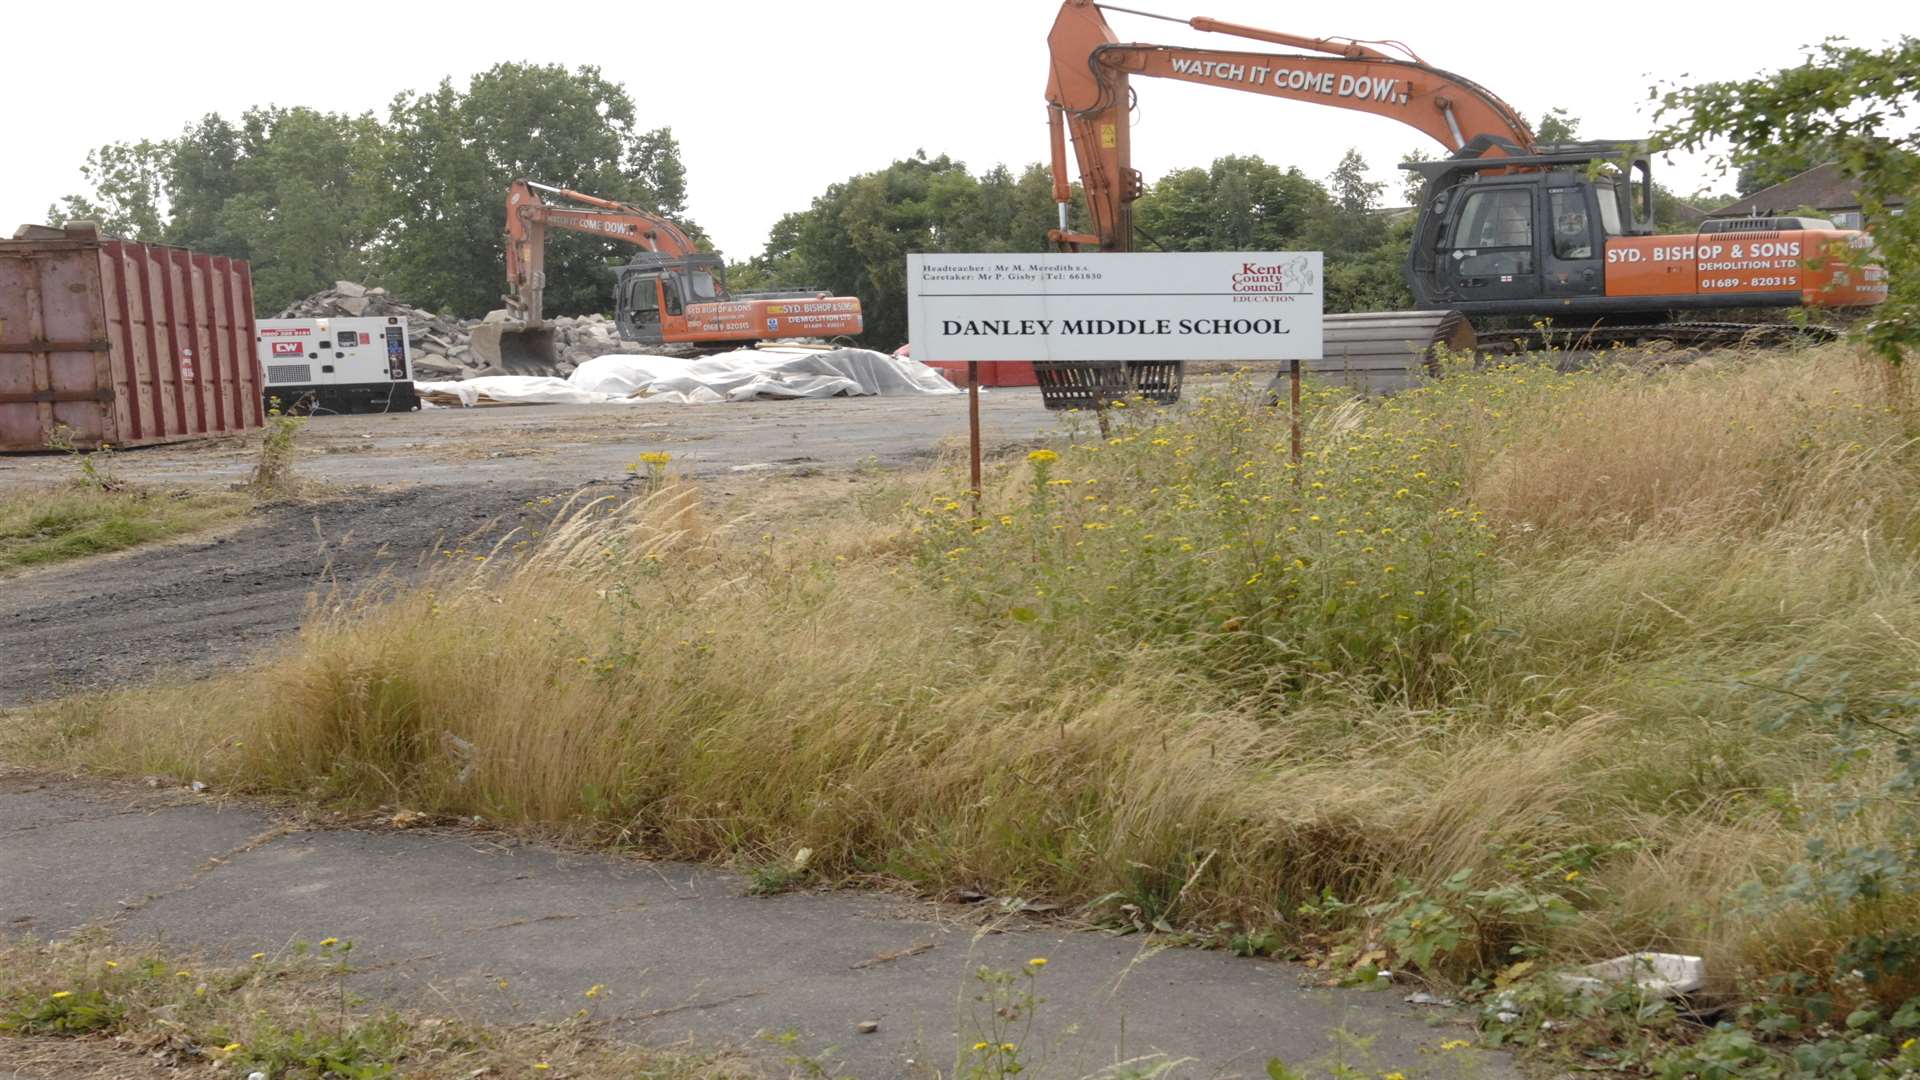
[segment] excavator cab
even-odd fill
[[[724,259],[706,253],[678,257],[645,252],[618,269],[614,292],[616,324],[622,338],[654,346],[664,343],[663,319],[684,320],[689,305],[715,303],[729,299],[724,278]]]
[[[1604,297],[1607,242],[1614,237],[1647,235],[1653,233],[1650,168],[1644,153],[1621,154],[1620,143],[1601,143],[1543,146],[1538,153],[1491,157],[1470,156],[1408,165],[1426,178],[1408,274],[1420,308],[1489,313],[1537,312],[1543,299],[1572,304],[1582,297]]]

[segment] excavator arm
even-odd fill
[[[1484,156],[1521,156],[1534,151],[1535,137],[1523,118],[1496,95],[1465,78],[1431,67],[1402,45],[1289,35],[1202,17],[1185,20],[1161,18],[1204,31],[1288,46],[1326,55],[1255,53],[1119,42],[1094,0],[1064,0],[1049,39],[1051,63],[1047,94],[1052,145],[1054,194],[1061,214],[1059,227],[1049,234],[1056,248],[1131,249],[1131,204],[1144,190],[1140,174],[1131,167],[1129,120],[1132,75],[1165,78],[1374,113],[1413,126],[1455,153],[1473,146]],[[1089,235],[1067,231],[1067,209],[1071,199],[1066,145],[1071,138],[1094,231]],[[1399,58],[1373,45],[1387,45],[1406,55]]]
[[[507,202],[507,271],[510,293],[505,297],[511,317],[524,323],[529,330],[543,326],[544,262],[546,231],[549,227],[590,234],[629,243],[651,252],[677,258],[697,253],[697,244],[678,226],[667,218],[631,205],[521,179],[510,187]]]

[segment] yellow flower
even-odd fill
[[[254,962],[258,962],[262,961],[266,958],[266,954],[263,952],[256,952],[249,958]]]
[[[51,993],[50,997],[56,1000],[71,996],[71,991],[59,991]]]
[[[595,984],[584,992],[584,996],[591,999],[596,998],[605,992],[605,986],[602,984]]]
[[[234,1053],[242,1049],[242,1044],[237,1042],[233,1042],[222,1047],[222,1051],[229,1054]]]
[[[546,1071],[551,1069],[551,1065],[546,1062],[537,1062],[532,1065],[533,1069],[537,1071]]]
[[[1914,1038],[1907,1038],[1901,1045],[1901,1050],[1904,1051],[1913,1049],[1916,1045],[1917,1040]]]
[[[1468,1048],[1471,1044],[1468,1040],[1447,1040],[1440,1044],[1440,1049],[1450,1051]]]
[[[104,965],[110,970],[118,968],[119,964],[115,961],[107,960]]]
[[[334,937],[328,937],[323,939],[319,943],[320,947],[327,948],[338,944],[338,939]]]
[[[192,973],[188,970],[183,970],[176,971],[176,977],[183,978],[188,978],[192,977]]]
[[[672,459],[671,453],[662,451],[640,453],[639,458],[641,462],[653,465],[667,465]]]
[[[1047,958],[1043,957],[1033,957],[1028,962],[1029,966],[1037,968],[1046,966],[1048,962]]]
[[[974,1043],[973,1050],[976,1051],[982,1051],[987,1049],[989,1044],[983,1041]]]
[[[1564,881],[1573,882],[1581,877],[1581,873],[1578,869],[1569,871],[1564,877]]]
[[[1017,1050],[1016,1044],[1010,1042],[1001,1043],[999,1048],[1002,1052],[1011,1053]]]
[[[508,979],[502,978],[497,981],[497,987],[502,990],[507,989],[510,985]]]
[[[1383,1072],[1381,1080],[1406,1080],[1404,1073],[1397,1071],[1384,1073]]]
[[[1058,460],[1058,454],[1050,449],[1039,449],[1030,452],[1026,457],[1030,462],[1039,463],[1048,463]]]

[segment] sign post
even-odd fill
[[[1323,276],[1320,252],[1160,253],[909,254],[907,266],[911,354],[921,361],[967,361],[969,389],[970,473],[977,507],[981,484],[978,363],[1011,361],[1090,363],[1215,360],[1248,363],[1290,361],[1294,457],[1299,459],[1300,362],[1322,357]]]

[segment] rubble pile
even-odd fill
[[[459,380],[482,375],[497,375],[503,372],[487,370],[471,348],[471,329],[483,320],[461,320],[408,305],[380,287],[370,287],[348,281],[337,281],[333,287],[298,301],[277,314],[279,318],[316,318],[398,316],[406,321],[416,379],[430,381]],[[565,316],[548,320],[563,377],[589,358],[616,353],[635,354],[654,352],[678,354],[684,350],[667,349],[651,350],[637,343],[620,340],[614,320],[598,313],[576,317]],[[484,322],[506,321],[508,312],[503,309],[491,311]]]

